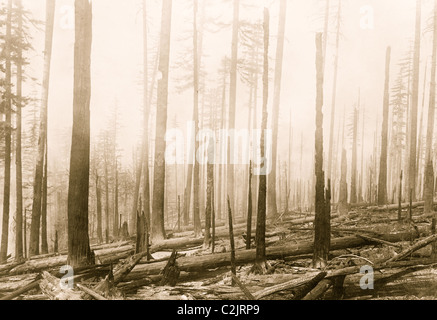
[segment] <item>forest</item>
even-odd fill
[[[437,300],[437,232],[436,190],[437,132],[435,128],[437,53],[437,0],[309,0],[0,0],[0,201],[1,205],[0,300]]]

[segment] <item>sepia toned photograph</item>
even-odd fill
[[[163,317],[237,318],[266,319],[276,307],[264,303],[316,300],[437,300],[437,167],[436,90],[437,54],[437,0],[0,0],[0,300],[108,300],[167,301],[172,307],[161,307]]]

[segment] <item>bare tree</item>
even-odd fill
[[[252,271],[256,274],[264,274],[268,267],[266,259],[265,233],[266,227],[266,217],[267,195],[267,172],[261,172],[259,178],[259,190],[257,215],[256,238],[256,259]],[[264,161],[263,165],[265,169],[269,165],[265,158],[266,132],[267,128],[268,114],[267,108],[269,87],[268,88],[269,74],[269,64],[268,60],[270,28],[269,29],[270,21],[270,16],[268,8],[264,8],[264,60],[263,83],[263,96],[262,129],[260,145],[261,151],[261,157]]]
[[[420,58],[421,48],[421,0],[416,0],[416,23],[415,32],[414,53],[413,68],[412,91],[412,101],[410,115],[410,150],[408,187],[412,195],[413,202],[416,198],[416,166],[417,125],[418,111],[419,89]]]
[[[230,91],[228,128],[230,131],[235,130],[236,118],[237,84],[237,76],[238,54],[238,46],[239,42],[238,37],[239,24],[240,0],[233,0],[233,13],[232,36],[232,50],[231,55],[230,78]],[[237,213],[236,199],[234,191],[234,183],[235,167],[230,156],[235,154],[235,146],[228,143],[228,160],[230,160],[227,165],[227,193],[230,198],[231,204]],[[232,215],[235,219],[236,214]]]
[[[159,70],[162,76],[158,83],[158,102],[156,120],[156,135],[155,150],[153,196],[151,231],[151,239],[156,242],[165,239],[164,219],[165,179],[165,147],[166,149],[165,135],[167,124],[168,83],[169,75],[170,43],[172,6],[172,0],[164,0],[162,8],[161,34],[160,47]]]
[[[75,25],[76,31],[75,35],[74,70],[73,126],[71,150],[69,183],[68,200],[68,263],[73,267],[94,264],[94,255],[90,248],[88,229],[88,207],[89,185],[90,151],[90,112],[91,80],[90,70],[91,62],[92,27],[92,4],[87,0],[75,0]]]
[[[437,41],[437,0],[434,0],[434,15],[433,38],[432,61],[430,95],[429,99],[428,120],[426,142],[426,150],[425,163],[426,163],[424,179],[424,197],[425,203],[424,212],[429,213],[433,211],[434,183],[434,174],[432,158],[432,147],[434,131],[434,125],[436,96],[436,85]]]
[[[329,200],[330,195],[328,193],[325,201],[325,186],[323,166],[323,85],[324,81],[323,62],[323,57],[322,34],[319,32],[316,36],[316,61],[317,83],[316,114],[315,154],[316,195],[315,200],[315,213],[314,230],[315,228],[314,243],[313,268],[324,268],[327,264],[330,246],[330,204]],[[328,179],[328,185],[331,183]]]
[[[12,127],[11,116],[12,110],[11,106],[12,102],[11,83],[12,72],[11,72],[12,30],[12,0],[8,0],[7,10],[6,33],[5,46],[4,53],[6,58],[5,69],[5,79],[6,85],[4,106],[6,118],[4,131],[5,145],[5,157],[4,180],[3,209],[2,230],[2,234],[0,252],[0,263],[6,263],[7,259],[9,231],[10,197],[11,164],[11,135]]]
[[[391,49],[392,48],[388,47],[386,53],[385,80],[384,90],[383,107],[382,137],[381,149],[380,166],[379,174],[378,191],[378,205],[382,205],[386,204],[387,200],[387,162],[388,150],[387,152],[388,144],[388,129],[389,107],[389,94],[390,72],[390,67]]]
[[[16,261],[20,261],[23,257],[23,197],[22,174],[22,103],[23,65],[22,58],[23,60],[23,51],[20,45],[17,49],[17,95],[16,99],[17,103],[16,120],[16,214],[15,218],[16,224],[15,251],[15,257]],[[17,32],[20,39],[23,35],[23,9],[21,0],[17,0],[18,15],[17,20],[18,28]]]
[[[277,160],[277,149],[278,137],[280,97],[281,91],[282,73],[284,49],[285,30],[286,22],[287,0],[280,0],[280,15],[279,22],[276,55],[275,78],[273,108],[273,122],[272,127],[273,131],[272,140],[273,138],[272,151],[272,170],[268,178],[268,216],[277,216],[276,178]]]
[[[29,252],[30,256],[39,254],[40,231],[42,200],[45,158],[47,135],[47,120],[48,104],[49,90],[50,72],[53,35],[55,8],[55,0],[46,0],[46,29],[45,40],[44,63],[43,86],[43,90],[41,103],[40,124],[40,131],[38,143],[38,154],[35,172],[33,201],[32,210],[32,218],[30,234]]]

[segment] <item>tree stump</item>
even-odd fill
[[[180,270],[176,260],[177,258],[177,252],[178,251],[174,250],[173,251],[166,266],[165,267],[162,272],[162,278],[160,282],[161,287],[162,286],[169,285],[173,287],[176,286],[180,274]]]

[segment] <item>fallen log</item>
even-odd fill
[[[132,256],[129,258],[117,264],[113,271],[110,275],[114,279],[111,279],[114,286],[117,286],[131,271],[138,263],[143,257],[147,255],[147,252],[143,252]],[[109,275],[99,283],[94,289],[97,293],[105,293],[108,285]]]
[[[302,286],[299,287],[294,290],[294,295],[293,300],[300,300],[304,297],[311,291],[325,278],[327,274],[325,272],[321,272],[315,277],[307,283]]]
[[[386,264],[392,262],[396,261],[401,260],[412,254],[414,252],[428,245],[437,240],[437,234],[435,234],[430,236],[419,241],[415,244],[394,257],[385,261]]]
[[[257,300],[250,292],[246,287],[244,284],[242,284],[240,280],[231,272],[231,276],[234,283],[235,282],[237,284],[244,294],[248,301],[249,300]]]
[[[399,204],[391,204],[393,205],[379,206],[368,207],[367,209],[371,211],[391,211],[398,210],[399,208]],[[424,201],[419,201],[421,202],[413,202],[411,206],[412,208],[416,208],[420,206],[424,206]],[[402,209],[407,209],[410,207],[410,203],[403,203],[401,206]]]
[[[61,256],[57,256],[44,259],[29,260],[22,264],[12,269],[7,275],[16,275],[28,273],[37,273],[43,270],[49,270],[66,265],[68,256],[63,255]],[[133,245],[124,246],[117,248],[103,249],[95,252],[96,260],[103,260],[102,264],[109,264],[112,262],[120,260],[121,258],[129,256],[129,252],[133,251]]]
[[[360,234],[356,234],[357,236],[362,238],[368,241],[372,242],[386,245],[391,246],[398,248],[402,248],[402,246],[397,244],[380,239],[375,238]]]
[[[71,289],[61,287],[59,279],[44,271],[42,274],[42,278],[39,284],[42,292],[48,297],[52,300],[82,300],[80,291],[79,293]]]
[[[324,279],[318,283],[315,288],[310,291],[302,300],[316,300],[320,299],[333,284],[333,280],[331,279]]]
[[[302,286],[310,282],[315,279],[319,279],[318,282],[322,280],[326,275],[328,273],[324,272],[320,272],[320,273],[313,274],[303,277],[299,279],[292,280],[284,283],[269,287],[255,293],[254,296],[257,300],[273,294],[279,292],[292,289],[297,287]]]
[[[230,265],[230,255],[227,253],[218,253],[220,254],[190,257],[183,257],[178,260],[180,270],[190,272],[216,268]],[[266,255],[267,259],[282,259],[285,257],[309,254],[313,252],[313,241],[309,242],[304,242],[297,244],[289,244],[281,246],[271,247],[266,249]],[[370,242],[362,238],[355,236],[333,239],[331,240],[331,250],[338,250],[363,246],[369,244]],[[132,271],[132,276],[137,277],[144,275],[148,275],[159,274],[165,266],[166,262],[161,262],[152,264],[136,266]],[[418,237],[417,232],[410,232],[406,233],[389,234],[379,237],[386,241],[393,242],[410,241]],[[251,250],[236,251],[236,264],[241,265],[255,261],[255,249]]]
[[[109,300],[104,297],[96,292],[80,284],[76,284],[76,285],[80,290],[97,300]]]
[[[39,276],[37,276],[37,278],[33,281],[27,285],[21,288],[20,288],[13,292],[1,298],[0,299],[1,300],[5,301],[6,300],[12,300],[17,297],[31,290],[39,287],[41,281]]]

